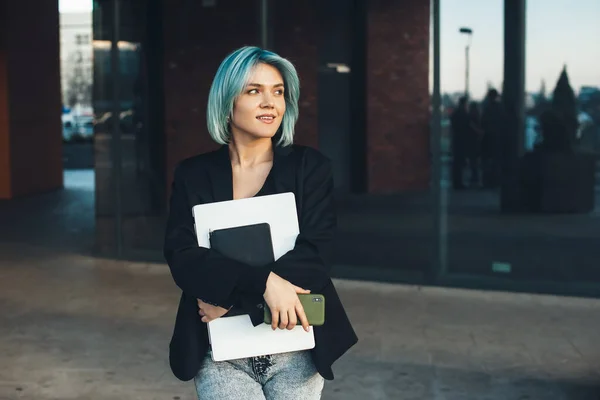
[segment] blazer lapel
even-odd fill
[[[274,145],[274,157],[272,170],[270,175],[271,175],[272,182],[276,193],[291,192],[289,191],[295,192],[296,184],[296,170],[297,166],[295,165],[296,159],[296,150],[291,146],[283,147]]]
[[[215,158],[210,165],[209,169],[210,185],[212,190],[213,202],[233,200],[233,188],[231,162],[229,156],[229,150],[227,145],[224,145],[214,153]]]

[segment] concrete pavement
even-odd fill
[[[600,300],[435,288],[348,281],[336,281],[338,290],[361,341],[333,367],[337,379],[326,384],[323,399],[396,399],[400,400],[417,399],[451,400],[468,399],[505,400],[597,400],[600,395],[600,346],[597,341],[600,328]],[[177,381],[168,369],[167,350],[179,294],[164,264],[135,263],[101,259],[43,246],[1,243],[0,251],[0,399],[95,399],[194,399],[192,384]]]

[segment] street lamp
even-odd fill
[[[471,28],[465,27],[461,27],[458,31],[462,34],[466,34],[468,38],[467,43],[465,49],[465,96],[468,97],[469,95],[469,53],[471,42],[473,32]]]

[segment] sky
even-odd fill
[[[92,6],[93,0],[59,0],[59,10],[62,14],[62,12],[83,12],[92,10]]]
[[[552,90],[564,65],[566,65],[571,83],[576,93],[582,85],[600,86],[600,45],[598,41],[600,37],[600,0],[527,0],[526,40],[526,88],[528,92],[538,92],[544,79],[548,93]],[[501,90],[503,70],[503,0],[440,0],[441,8],[441,80],[442,92],[456,92],[464,90],[465,82],[464,74],[465,68],[464,50],[467,38],[457,32],[462,25],[473,29],[473,33],[470,54],[470,89],[475,98],[482,97],[487,88],[488,82]],[[59,0],[60,12],[92,11],[92,0]]]
[[[527,0],[526,35],[526,91],[538,92],[544,79],[547,93],[552,91],[564,64],[566,66],[572,87],[577,91],[584,85],[600,87],[600,0]],[[472,42],[470,52],[470,89],[475,98],[482,97],[486,90],[488,81],[500,89],[503,75],[503,0],[440,0],[440,20],[441,84],[442,92],[452,92],[463,91],[465,86],[465,46],[468,39],[457,31],[462,25],[473,29]]]

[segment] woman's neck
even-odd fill
[[[269,162],[273,160],[273,146],[271,138],[257,139],[250,141],[235,140],[233,137],[229,145],[229,154],[232,165],[239,166],[243,168],[247,167],[251,167],[265,162]]]

